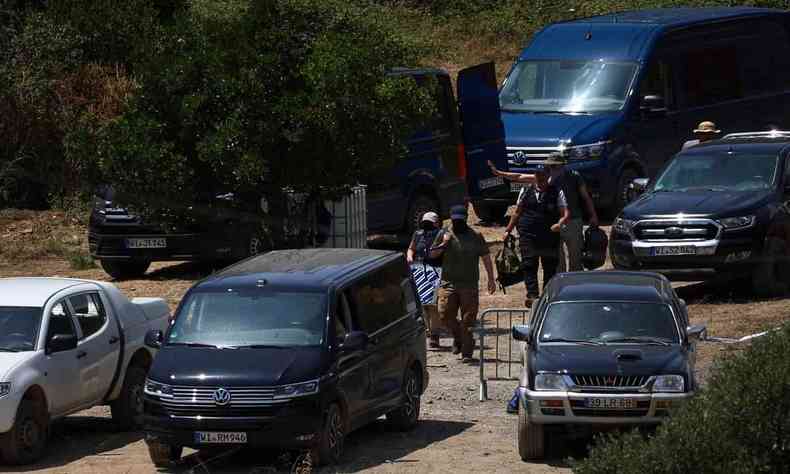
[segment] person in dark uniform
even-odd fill
[[[570,220],[571,216],[563,191],[557,186],[549,184],[549,173],[544,167],[535,172],[535,182],[529,186],[522,188],[517,204],[517,208],[505,230],[505,238],[511,234],[514,228],[518,229],[520,250],[527,296],[524,307],[530,307],[533,300],[539,298],[538,272],[539,264],[543,269],[543,287],[556,273],[558,264],[561,227]]]

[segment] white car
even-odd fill
[[[125,429],[138,428],[142,419],[142,393],[146,375],[155,353],[144,345],[145,334],[151,329],[165,330],[169,322],[169,308],[164,300],[157,298],[137,298],[130,300],[111,284],[93,281],[53,278],[0,278],[0,453],[5,464],[21,464],[33,462],[43,455],[51,421],[93,406],[110,404],[113,418]]]

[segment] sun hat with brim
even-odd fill
[[[563,156],[559,154],[553,154],[546,159],[542,164],[545,166],[559,166],[567,164],[567,160]]]
[[[715,123],[710,121],[704,121],[699,124],[697,128],[692,133],[708,133],[717,134],[721,133],[721,130],[717,129]]]
[[[427,212],[421,217],[421,222],[430,222],[434,224],[438,224],[439,222],[439,217],[437,213],[433,212]]]
[[[465,206],[452,206],[450,215],[451,219],[465,219],[469,216],[467,210]]]

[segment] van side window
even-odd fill
[[[370,334],[396,321],[405,315],[405,299],[400,285],[406,269],[402,262],[398,261],[387,265],[359,281],[352,286],[353,297],[356,304],[358,321],[362,330]]]
[[[735,44],[720,44],[710,46],[706,48],[687,51],[681,54],[679,64],[680,79],[679,83],[685,86],[683,97],[685,107],[697,107],[710,105],[743,97],[743,90]]]
[[[351,320],[351,309],[347,298],[345,292],[342,292],[338,298],[336,308],[336,312],[334,322],[336,341],[340,341],[344,340],[346,335],[353,330]]]
[[[646,75],[643,79],[640,86],[640,97],[650,96],[648,95],[659,96],[663,98],[667,108],[671,110],[674,109],[674,95],[671,72],[669,63],[663,60],[653,60],[649,66]]]
[[[763,24],[759,36],[748,38],[738,42],[738,60],[741,65],[742,75],[744,82],[744,91],[746,95],[758,95],[784,91],[790,88],[790,42],[786,33],[782,29],[770,24]]]

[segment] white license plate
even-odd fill
[[[161,248],[165,248],[167,247],[165,238],[128,238],[127,241],[127,248],[140,249]]]
[[[523,187],[525,187],[525,184],[523,183],[511,183],[511,192],[520,192]]]
[[[194,432],[194,439],[196,444],[247,444],[247,432]]]
[[[653,247],[650,253],[654,256],[663,256],[686,255],[696,255],[696,247],[692,246],[665,246],[663,247]]]
[[[584,400],[586,408],[599,409],[604,409],[625,410],[637,408],[636,400],[632,399],[606,398],[588,398]]]
[[[481,190],[486,189],[504,184],[504,179],[501,177],[494,177],[492,178],[483,179],[479,181],[479,187]]]

